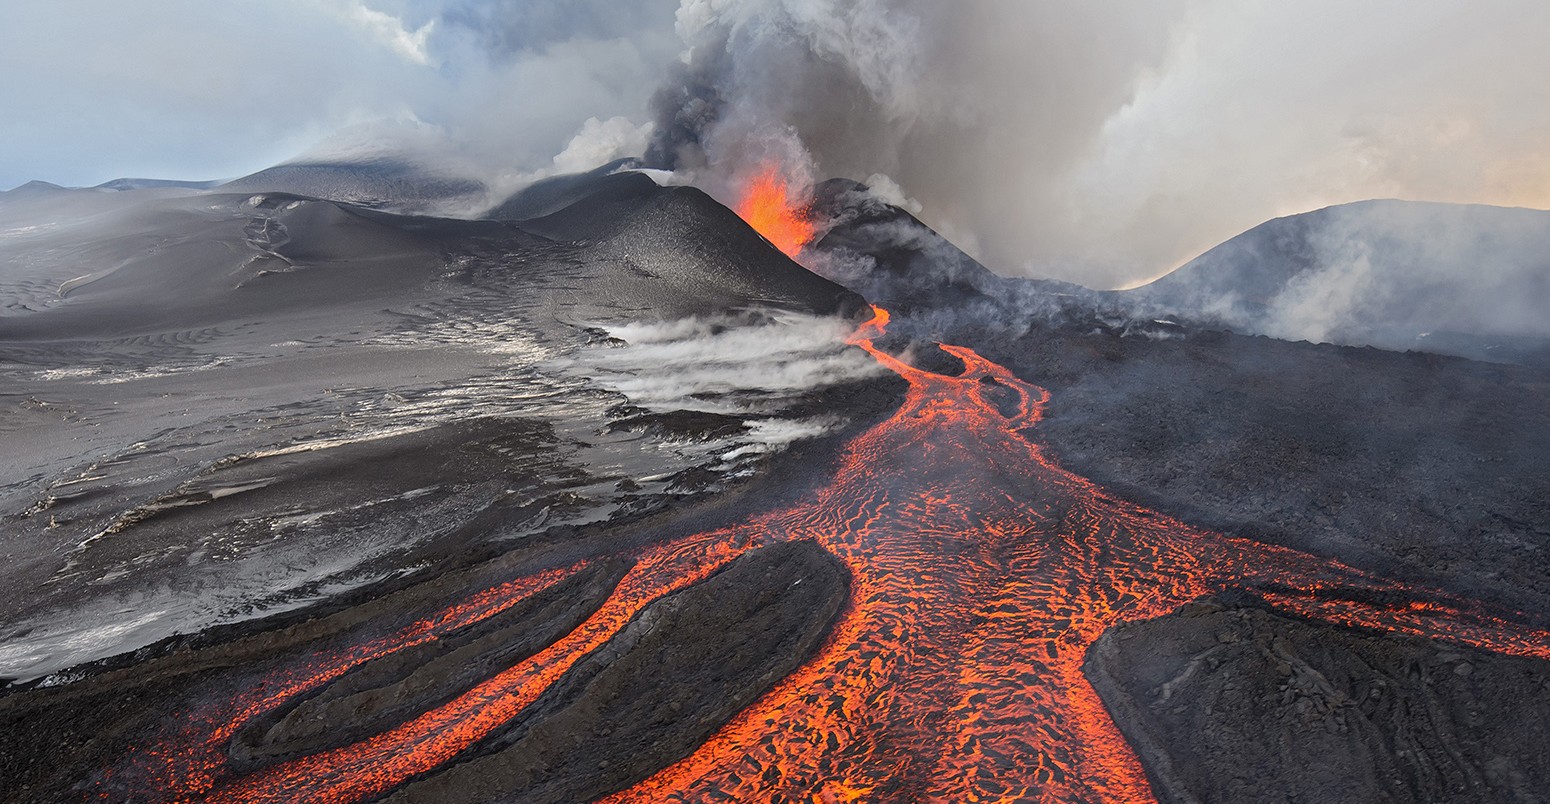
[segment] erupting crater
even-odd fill
[[[736,209],[739,216],[787,256],[794,257],[813,239],[814,227],[807,214],[807,210],[792,199],[790,184],[782,179],[779,167],[767,164],[744,188]]]
[[[729,528],[690,535],[635,552],[631,567],[592,615],[553,644],[444,703],[364,741],[249,770],[232,767],[228,745],[244,724],[369,660],[494,615],[583,569],[580,563],[484,591],[464,604],[346,654],[313,657],[239,699],[177,717],[183,725],[103,777],[170,800],[347,802],[374,798],[449,763],[512,720],[587,654],[605,643],[652,602],[704,579],[744,553],[782,540],[812,540],[841,560],[851,571],[850,599],[818,652],[688,755],[606,801],[1152,801],[1145,774],[1080,669],[1090,644],[1112,625],[1160,616],[1203,594],[1246,587],[1282,609],[1323,621],[1439,638],[1503,653],[1550,659],[1550,634],[1514,622],[1516,615],[1378,578],[1316,556],[1198,529],[1116,497],[1054,464],[1026,434],[1039,421],[1048,394],[967,348],[943,345],[967,367],[950,377],[917,369],[875,347],[889,314],[876,308],[850,340],[909,383],[900,409],[846,445],[834,478],[797,504]]]

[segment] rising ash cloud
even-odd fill
[[[1106,0],[1078,4],[996,1],[956,4],[909,0],[657,0],[631,4],[442,0],[336,0],[239,11],[194,2],[130,12],[99,0],[77,0],[66,7],[6,8],[0,30],[26,32],[0,54],[11,73],[31,78],[11,87],[0,142],[29,161],[1,173],[13,185],[34,177],[78,185],[133,174],[204,178],[240,175],[287,158],[340,158],[393,151],[490,186],[491,201],[529,181],[644,152],[727,202],[760,162],[771,159],[799,183],[837,176],[897,186],[926,222],[1001,274],[1063,279],[1098,288],[1129,286],[1157,276],[1269,218],[1372,197],[1550,207],[1550,161],[1540,144],[1550,125],[1550,85],[1545,85],[1550,6],[1497,0],[1463,6],[1444,1],[1251,5],[1215,0],[1172,0],[1140,6]]]

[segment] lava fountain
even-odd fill
[[[318,656],[278,675],[245,699],[185,713],[178,728],[103,776],[165,800],[350,802],[375,798],[421,774],[434,771],[501,730],[588,653],[608,641],[653,601],[698,582],[750,550],[782,540],[812,539],[843,561],[852,573],[850,600],[818,653],[726,724],[691,754],[606,800],[610,802],[815,800],[1062,801],[1152,801],[1142,768],[1080,670],[1088,646],[1116,624],[1160,616],[1197,597],[1230,588],[1251,588],[1273,604],[1309,618],[1443,639],[1503,653],[1550,659],[1550,634],[1520,623],[1521,616],[1382,579],[1312,555],[1201,530],[1116,497],[1056,465],[1025,434],[1040,421],[1047,393],[965,347],[943,345],[967,367],[957,377],[924,372],[876,348],[889,314],[878,309],[850,340],[909,383],[900,409],[844,446],[836,476],[798,503],[732,527],[686,536],[638,551],[605,602],[579,626],[537,653],[446,702],[366,740],[246,771],[232,767],[227,752],[232,736],[254,717],[342,676],[361,662],[480,619],[581,569],[563,568],[473,595],[468,603],[352,653]]]
[[[796,257],[804,246],[813,239],[814,229],[806,216],[806,209],[790,197],[791,188],[788,182],[784,181],[777,166],[770,164],[765,166],[745,187],[737,203],[736,211],[748,224],[789,257]]]

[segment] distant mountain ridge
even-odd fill
[[[1550,212],[1529,209],[1389,200],[1356,202],[1274,219],[1231,238],[1149,285],[1123,292],[1097,292],[1066,283],[999,276],[901,208],[876,197],[861,183],[835,178],[816,187],[811,214],[821,233],[808,250],[809,267],[878,303],[928,310],[943,321],[974,308],[982,319],[1007,321],[1098,309],[1105,320],[1124,314],[1145,326],[1154,319],[1186,320],[1199,325],[1284,339],[1445,353],[1495,361],[1550,362]],[[119,191],[283,193],[404,214],[472,216],[515,223],[551,239],[607,241],[662,189],[630,159],[615,160],[585,172],[539,179],[491,206],[490,185],[392,156],[351,161],[286,163],[226,182],[122,178],[90,188],[67,188],[37,180],[0,194],[0,205],[51,203],[72,193]]]
[[[1550,345],[1550,212],[1530,209],[1373,199],[1271,220],[1228,240],[1175,271],[1129,293],[1151,311],[1185,316],[1237,331],[1286,339],[1444,352],[1482,359],[1514,360]]]
[[[475,206],[482,202],[488,192],[487,186],[478,180],[437,172],[406,159],[382,157],[355,161],[299,162],[281,164],[219,185],[218,189],[235,192],[280,192],[407,213],[435,212],[449,204]]]

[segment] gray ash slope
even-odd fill
[[[806,388],[809,402],[776,393],[716,415],[639,409],[566,365],[594,350],[630,361],[606,329],[626,323],[699,317],[779,331],[819,326],[840,334],[862,300],[790,262],[724,209],[694,189],[637,185],[627,205],[600,206],[582,192],[558,210],[577,219],[604,216],[610,229],[582,242],[517,222],[403,216],[287,193],[236,194],[164,187],[116,192],[37,187],[0,195],[0,376],[0,432],[8,459],[0,487],[2,582],[17,592],[0,603],[0,677],[32,678],[213,626],[320,605],[359,586],[382,582],[469,546],[460,525],[496,509],[512,520],[503,540],[559,525],[634,515],[757,472],[764,451],[750,422],[802,418],[844,388]],[[845,351],[838,334],[818,346],[825,361]],[[638,259],[626,240],[655,237]]]
[[[1309,221],[1276,221],[1208,254],[1195,268],[1215,285],[1187,275],[1138,292],[1096,292],[1055,283],[998,277],[903,211],[868,197],[854,182],[831,182],[820,188],[814,216],[831,227],[804,259],[830,277],[898,310],[891,331],[913,340],[917,361],[951,371],[952,359],[923,345],[935,341],[968,344],[1052,393],[1045,418],[1032,434],[1062,465],[1138,502],[1197,524],[1338,559],[1346,564],[1550,616],[1550,376],[1540,346],[1476,352],[1502,364],[1436,354],[1286,341],[1225,329],[1227,321],[1204,314],[1221,295],[1249,296],[1295,283],[1299,271],[1329,272],[1330,264],[1289,266],[1282,236]],[[1119,629],[1094,646],[1088,671],[1165,801],[1533,801],[1550,781],[1535,735],[1550,713],[1550,669],[1544,662],[1479,655],[1439,642],[1396,638],[1287,619],[1252,600],[1232,600]],[[1427,246],[1400,237],[1420,218],[1448,232],[1453,248],[1409,297],[1386,296],[1382,323],[1409,322],[1407,346],[1485,347],[1502,341],[1466,325],[1480,320],[1470,303],[1515,287],[1521,305],[1542,306],[1550,297],[1533,291],[1544,212],[1436,207],[1398,210],[1379,204],[1383,226],[1342,236],[1418,262]],[[1470,241],[1501,260],[1499,282],[1455,309],[1440,303],[1475,274],[1462,261]],[[1414,341],[1416,322],[1452,314],[1458,338]]]
[[[627,194],[599,193],[618,180],[604,173],[567,182],[534,220],[458,220],[406,215],[278,191],[237,194],[172,186],[111,192],[39,186],[0,196],[0,372],[5,378],[0,430],[10,461],[0,489],[5,596],[0,613],[0,675],[19,680],[0,692],[0,801],[70,800],[85,782],[130,799],[147,793],[98,776],[167,715],[250,689],[286,663],[359,645],[508,580],[590,558],[595,568],[488,621],[359,669],[238,736],[232,755],[250,767],[368,736],[541,650],[602,602],[627,567],[632,547],[737,521],[821,482],[836,439],[887,411],[900,390],[843,339],[865,308],[860,297],[803,270],[700,191],[630,180]],[[820,641],[846,596],[846,573],[816,546],[800,543],[755,551],[697,587],[655,603],[648,614],[676,625],[665,632],[629,629],[606,647],[610,656],[475,749],[468,761],[506,766],[513,755],[548,757],[531,794],[572,801],[645,775],[676,759],[793,667]],[[606,778],[569,747],[588,719],[683,711],[684,718],[637,722],[596,747],[620,754]],[[624,385],[690,364],[718,380],[652,390],[650,408],[592,379],[601,369]],[[490,784],[428,776],[403,794],[415,800],[477,799]],[[775,383],[798,363],[802,383]],[[317,712],[334,726],[318,733]]]
[[[342,161],[300,161],[278,165],[218,185],[217,189],[233,192],[283,192],[404,213],[432,213],[452,207],[472,208],[483,204],[490,191],[486,184],[474,178],[451,175],[404,158],[379,157]]]

